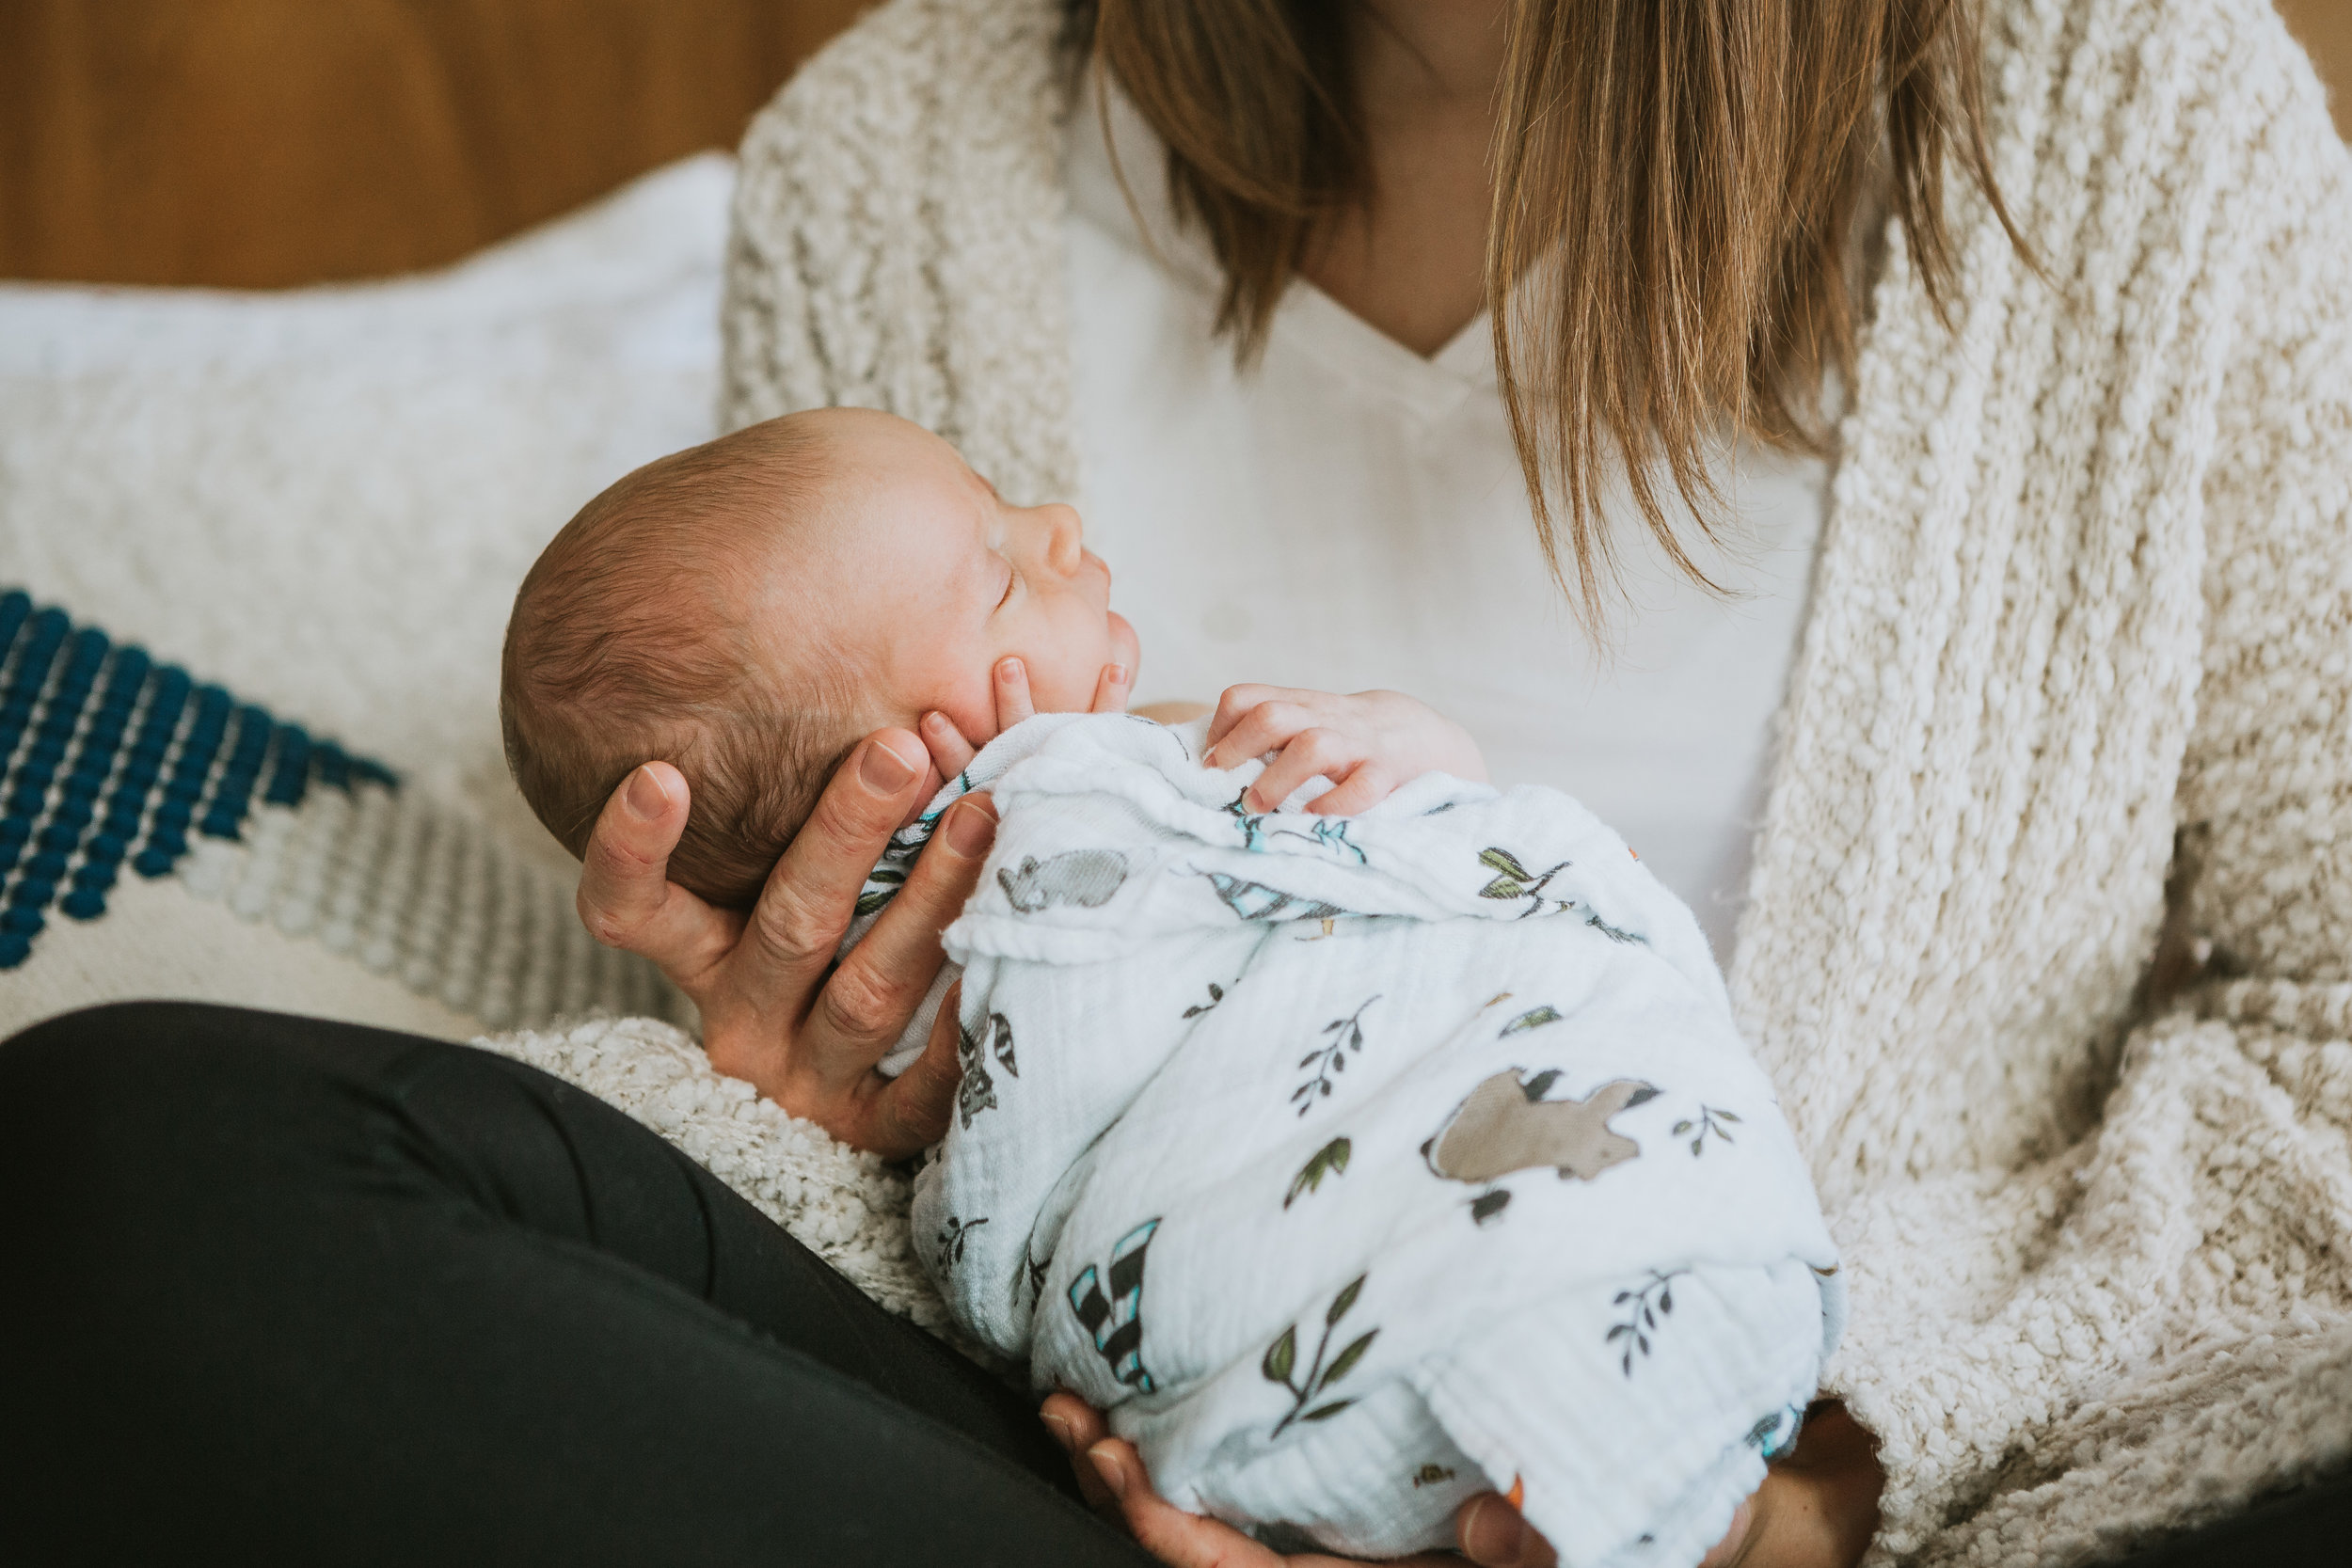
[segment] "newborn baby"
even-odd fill
[[[713,901],[747,906],[838,761],[864,734],[936,711],[984,749],[934,740],[950,779],[897,837],[859,904],[868,919],[891,895],[949,801],[989,787],[1002,819],[986,877],[945,942],[961,970],[960,1101],[946,1141],[917,1180],[915,1243],[959,1320],[980,1339],[1105,1410],[1170,1499],[1283,1543],[1388,1556],[1448,1543],[1454,1509],[1473,1492],[1505,1490],[1568,1562],[1695,1563],[1794,1433],[1841,1315],[1834,1255],[1795,1147],[1742,1044],[1696,922],[1589,813],[1553,790],[1491,790],[1468,736],[1408,698],[1232,690],[1210,724],[1172,729],[1116,710],[1137,650],[1068,507],[1009,507],[937,438],[880,414],[835,410],[775,420],[641,469],[583,509],[526,579],[508,635],[502,703],[511,765],[534,810],[576,854],[612,786],[651,756],[685,771],[696,804],[672,874]],[[1041,714],[998,733],[992,671],[1017,655]]]

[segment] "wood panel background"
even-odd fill
[[[803,58],[863,8],[863,0],[0,0],[0,277],[261,288],[388,274],[445,262],[589,199],[640,172],[700,148],[733,145],[748,118]],[[2337,123],[2352,135],[2352,0],[2280,0],[2283,10],[2337,84]]]
[[[588,200],[636,174],[702,148],[733,146],[750,117],[803,57],[863,8],[857,0],[0,0],[0,277],[260,287],[381,275],[445,262]]]

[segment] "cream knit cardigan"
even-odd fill
[[[1987,31],[1994,167],[2046,276],[2023,263],[1972,192],[1954,186],[1963,300],[1947,332],[1930,308],[1897,230],[1876,289],[1731,984],[1745,1025],[1807,1146],[1852,1276],[1853,1323],[1829,1382],[1881,1439],[1888,1480],[1878,1560],[2059,1563],[2106,1556],[2352,1458],[2352,159],[2328,124],[2320,86],[2265,0],[1993,0]],[[756,120],[743,148],[726,321],[730,424],[827,403],[883,406],[942,431],[1012,496],[1041,499],[1075,490],[1059,157],[1071,88],[1056,54],[1056,0],[895,0],[833,44]],[[2147,977],[2167,930],[2211,958],[2186,990],[2154,1007]]]

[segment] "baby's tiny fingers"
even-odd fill
[[[1315,713],[1301,705],[1282,699],[1270,699],[1255,705],[1233,724],[1223,738],[1213,745],[1203,760],[1211,767],[1232,768],[1258,756],[1285,748],[1315,721]]]
[[[943,783],[952,779],[968,766],[977,752],[944,713],[933,711],[924,715],[919,725],[919,734]]]
[[[1033,715],[1035,711],[1024,661],[1015,656],[998,661],[994,669],[994,703],[999,735]]]
[[[1281,689],[1246,683],[1229,688],[1222,693],[1211,720],[1206,738],[1212,749],[1249,712],[1279,692]]]
[[[1310,727],[1284,743],[1279,753],[1247,791],[1247,803],[1256,811],[1274,811],[1305,783],[1318,775],[1337,782],[1367,759],[1363,745],[1333,730]]]
[[[1357,766],[1343,779],[1337,780],[1334,788],[1316,798],[1304,808],[1309,814],[1340,816],[1353,815],[1365,811],[1394,791],[1395,782],[1386,769],[1369,760]]]
[[[1089,711],[1095,713],[1119,713],[1126,711],[1132,680],[1131,671],[1126,664],[1111,663],[1103,667]]]

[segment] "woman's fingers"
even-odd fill
[[[1158,1496],[1133,1444],[1110,1436],[1103,1416],[1075,1396],[1060,1390],[1046,1399],[1040,1415],[1056,1439],[1073,1457],[1083,1496],[1100,1512],[1116,1510],[1138,1543],[1171,1568],[1347,1568],[1351,1560],[1315,1553],[1283,1557],[1222,1522],[1181,1511]],[[1396,1560],[1391,1568],[1444,1568],[1460,1560],[1446,1553],[1430,1553]]]
[[[1724,1535],[1702,1559],[1696,1568],[1737,1568],[1747,1554],[1750,1534],[1756,1517],[1756,1502],[1761,1496],[1760,1492],[1736,1505],[1732,1521]]]
[[[1351,1560],[1317,1553],[1283,1557],[1222,1522],[1183,1512],[1157,1496],[1132,1444],[1107,1437],[1086,1449],[1086,1456],[1118,1503],[1120,1515],[1140,1545],[1172,1568],[1350,1568]],[[1447,1554],[1423,1554],[1394,1561],[1392,1568],[1442,1568],[1458,1561]]]
[[[1115,1497],[1121,1516],[1140,1546],[1173,1568],[1277,1568],[1285,1560],[1222,1522],[1183,1512],[1156,1496],[1134,1446],[1120,1439],[1105,1438],[1085,1451],[1105,1488]]]
[[[984,793],[958,800],[942,817],[909,879],[879,920],[824,982],[803,1042],[812,1066],[822,1064],[837,1083],[865,1073],[898,1039],[944,960],[938,935],[955,917],[976,884],[995,829],[994,807]]]
[[[1071,1459],[1074,1479],[1088,1506],[1101,1513],[1116,1513],[1119,1502],[1088,1455],[1088,1449],[1109,1435],[1108,1426],[1100,1412],[1066,1390],[1057,1390],[1043,1402],[1039,1415],[1052,1435]]]
[[[957,1052],[961,982],[956,983],[945,993],[924,1053],[896,1079],[882,1082],[873,1088],[857,1146],[890,1159],[904,1158],[943,1138],[961,1079]]]
[[[617,786],[600,813],[585,849],[576,904],[582,922],[599,942],[645,957],[689,991],[734,948],[742,919],[713,908],[666,879],[667,862],[684,830],[691,806],[687,783],[675,767],[663,762],[650,762],[636,768]]]
[[[1027,680],[1025,662],[1017,657],[1009,657],[998,661],[993,670],[997,733],[1001,734],[1035,714],[1035,709]]]
[[[919,726],[919,734],[943,784],[953,779],[966,768],[977,754],[977,751],[944,713],[934,711],[923,715]]]
[[[900,729],[880,731],[861,744],[836,771],[812,813],[771,873],[753,915],[742,954],[741,990],[796,1017],[801,1012],[850,921],[858,893],[908,809],[924,776],[928,756],[917,737]]]
[[[1103,666],[1089,711],[1095,713],[1117,713],[1126,711],[1132,685],[1132,673],[1129,666],[1118,662]]]
[[[1543,1536],[1528,1524],[1509,1500],[1490,1491],[1470,1498],[1456,1513],[1456,1534],[1463,1554],[1481,1568],[1552,1568],[1557,1556]]]

